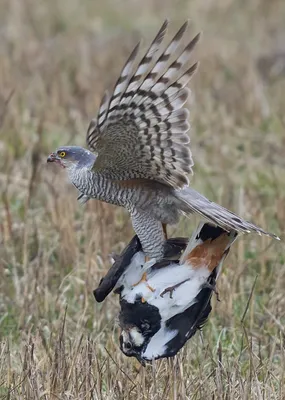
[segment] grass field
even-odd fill
[[[202,29],[203,37],[195,56],[202,64],[191,83],[193,101],[190,106],[192,123],[191,144],[195,162],[195,174],[192,180],[193,187],[214,200],[284,238],[285,222],[285,51],[285,2],[281,0],[171,0],[143,1],[129,0],[1,0],[0,5],[0,399],[81,399],[285,399],[285,295],[285,244],[254,235],[243,236],[233,247],[218,285],[221,302],[213,301],[213,311],[202,333],[195,336],[175,359],[159,361],[144,369],[135,360],[124,357],[118,348],[117,299],[113,294],[102,304],[95,304],[92,292],[110,265],[109,254],[113,251],[120,251],[133,235],[128,215],[123,210],[94,201],[83,207],[76,202],[76,190],[67,184],[62,170],[46,163],[47,156],[59,144],[83,144],[89,120],[95,115],[103,90],[113,84],[126,57],[138,40],[143,36],[145,45],[150,41],[166,17],[172,20],[172,33],[189,17],[193,22],[189,37]],[[198,221],[194,218],[172,228],[171,235],[190,235]]]

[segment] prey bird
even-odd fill
[[[134,229],[139,238],[147,258],[163,259],[167,225],[178,223],[179,215],[196,213],[222,228],[239,232],[255,232],[277,238],[278,237],[246,221],[224,208],[212,202],[189,186],[188,176],[192,171],[193,162],[189,146],[189,139],[187,132],[190,127],[188,121],[189,111],[184,107],[190,92],[186,86],[197,69],[198,63],[189,64],[192,52],[201,35],[197,35],[184,47],[183,40],[188,25],[186,21],[167,46],[162,44],[169,21],[165,21],[142,59],[138,58],[139,43],[134,49],[123,68],[111,95],[106,92],[101,101],[97,118],[92,120],[87,131],[87,149],[75,146],[62,146],[48,157],[48,162],[55,162],[67,169],[69,179],[80,192],[78,200],[83,203],[93,198],[126,208],[129,211]]]
[[[130,243],[115,262],[94,292],[95,299],[102,302],[112,290],[119,295],[120,303],[119,325],[121,330],[120,337],[120,348],[126,356],[135,357],[143,364],[154,359],[174,356],[184,345],[205,323],[211,311],[211,298],[214,291],[217,295],[216,282],[220,274],[223,263],[239,233],[234,230],[228,232],[219,227],[206,223],[201,222],[190,239],[184,238],[172,238],[171,242],[167,239],[168,250],[175,259],[156,262],[152,259],[144,264],[144,255],[136,236]]]

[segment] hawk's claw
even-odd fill
[[[134,287],[139,285],[140,283],[145,282],[147,287],[150,291],[155,292],[155,289],[150,286],[147,282],[147,274],[148,273],[144,272],[140,280],[136,283],[132,285]]]

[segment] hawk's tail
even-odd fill
[[[232,212],[221,206],[211,201],[190,187],[183,188],[185,189],[175,191],[175,195],[179,202],[179,206],[182,211],[187,214],[197,213],[213,224],[218,226],[228,231],[233,230],[240,233],[247,233],[254,232],[260,235],[263,234],[279,240],[281,239],[274,234],[267,232],[250,222],[244,220]]]

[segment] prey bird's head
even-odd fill
[[[78,146],[64,146],[58,148],[55,152],[50,154],[46,162],[53,162],[58,163],[61,167],[66,168],[77,167],[90,167],[95,163],[96,156],[88,150]]]
[[[126,356],[131,357],[136,357],[138,361],[144,365],[144,362],[141,357],[141,354],[148,341],[146,337],[143,334],[138,327],[134,326],[129,326],[122,329],[120,337],[120,349]]]
[[[136,298],[135,302],[131,303],[124,299],[120,300],[121,310],[119,316],[119,325],[121,329],[120,342],[120,349],[127,357],[136,357],[141,364],[145,364],[142,355],[152,337],[157,333],[161,326],[161,316],[158,308],[146,302],[142,301],[142,297],[139,293]]]

